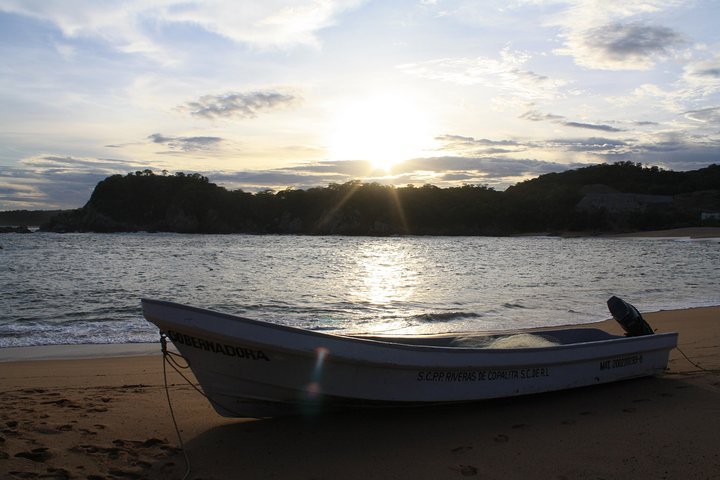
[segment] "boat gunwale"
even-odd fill
[[[536,364],[537,360],[531,362],[531,356],[541,352],[563,354],[578,349],[586,349],[590,346],[601,351],[603,346],[611,345],[627,347],[645,343],[658,343],[660,338],[669,340],[678,336],[677,332],[666,332],[637,337],[615,336],[601,340],[563,344],[541,347],[519,348],[490,348],[423,345],[389,342],[352,336],[319,332],[247,318],[217,311],[162,300],[142,299],[143,303],[189,311],[233,321],[259,328],[279,331],[289,335],[320,339],[326,342],[336,342],[365,347],[382,349],[388,353],[419,353],[432,355],[432,363],[428,362],[427,366],[432,365],[436,368],[463,368],[462,364],[441,362],[437,363],[439,352],[457,359],[481,355],[489,359],[503,355],[511,355],[516,358],[506,366]],[[216,329],[212,329],[165,320],[148,315],[163,324],[176,324],[178,328],[197,332],[215,339],[241,343],[249,347],[265,348],[270,350],[292,355],[317,358],[319,348],[327,345],[316,345],[310,349],[289,346],[285,343],[274,343],[233,335],[224,334]],[[407,365],[393,361],[363,358],[356,355],[335,353],[330,356],[332,361],[339,362],[364,363],[374,365],[392,364],[396,367],[405,366],[415,368],[421,366],[424,362],[413,362]],[[550,360],[540,363],[547,364],[570,363],[595,358],[606,358],[624,354],[614,352],[582,356],[582,359]],[[634,348],[631,352],[646,352],[660,350],[671,350],[675,345],[668,346],[661,345],[648,348]],[[548,334],[554,330],[544,330],[542,334]],[[556,330],[569,331],[564,327]]]

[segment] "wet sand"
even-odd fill
[[[363,410],[317,416],[270,419],[224,419],[215,413],[205,399],[169,369],[170,394],[192,468],[190,479],[457,479],[466,477],[488,479],[601,479],[630,478],[704,479],[719,478],[720,462],[720,306],[645,314],[657,331],[679,331],[681,350],[703,369],[691,364],[678,350],[672,352],[667,375],[522,398],[478,402],[461,406],[394,410]],[[58,360],[58,351],[39,361],[25,359],[0,363],[0,478],[87,479],[179,479],[185,474],[185,465],[170,416],[163,385],[162,356],[157,354]],[[609,330],[620,332],[614,322],[601,322]]]

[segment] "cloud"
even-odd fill
[[[187,152],[193,152],[203,150],[207,150],[215,146],[224,140],[220,137],[206,136],[184,137],[171,137],[165,136],[159,133],[155,133],[147,137],[154,143],[167,145],[170,148]]]
[[[209,119],[218,118],[227,118],[236,116],[243,118],[255,118],[259,113],[286,107],[292,105],[298,100],[296,96],[275,91],[256,91],[247,93],[229,92],[218,95],[206,95],[201,97],[196,101],[188,102],[184,108],[190,111],[191,115]]]
[[[551,139],[543,142],[539,147],[549,149],[559,149],[564,151],[579,152],[604,153],[617,153],[621,151],[625,151],[631,145],[627,142],[622,140],[618,140],[599,137],[588,137],[590,138],[572,139]]]
[[[240,2],[229,0],[200,1],[188,2],[184,0],[171,1],[171,6],[163,9],[162,19],[169,22],[196,25],[236,42],[249,44],[261,47],[280,47],[296,45],[306,45],[317,46],[319,42],[315,34],[318,31],[336,24],[338,18],[342,13],[355,8],[365,2],[358,0],[317,1],[268,0],[261,2]]]
[[[659,138],[652,142],[639,143],[633,146],[632,150],[613,156],[613,161],[620,161],[625,160],[643,163],[647,165],[656,165],[668,169],[679,171],[692,170],[704,167],[711,164],[720,164],[720,141],[709,139],[701,141],[689,141],[681,135],[667,135],[665,139]]]
[[[686,118],[700,122],[707,123],[716,124],[720,125],[720,107],[711,107],[697,110],[693,110],[683,113]]]
[[[476,165],[494,164],[502,161],[509,162],[522,162],[533,167],[527,174],[535,172],[539,174],[546,172],[537,165],[551,165],[553,169],[557,163],[553,162],[531,163],[537,160],[517,160],[518,153],[523,151],[523,156],[543,156],[549,154],[558,159],[567,158],[568,152],[573,154],[582,153],[593,155],[613,155],[630,151],[635,147],[636,141],[613,139],[601,137],[539,139],[522,142],[514,140],[491,140],[451,135],[446,135],[437,138],[443,142],[438,151],[448,153],[441,161],[434,157],[431,161],[440,161],[436,168],[440,170],[461,170],[474,169]],[[483,145],[508,145],[506,150],[499,152],[502,156],[488,152],[479,147]],[[469,163],[462,163],[461,158],[469,159]],[[448,164],[448,159],[454,159],[455,164]],[[411,164],[415,165],[421,160],[414,160]],[[562,161],[561,165],[570,165]],[[431,165],[423,167],[430,169]]]
[[[460,155],[467,156],[485,156],[512,153],[524,150],[526,146],[514,140],[492,140],[483,138],[479,139],[457,135],[441,135],[434,138],[443,144],[436,150],[446,152],[453,152]]]
[[[46,155],[22,160],[20,167],[0,169],[0,210],[75,208],[83,205],[88,201],[95,185],[101,180],[112,174],[130,171],[130,166],[125,163],[95,159],[80,159],[55,155]]]
[[[446,175],[454,175],[461,174],[492,181],[492,183],[509,183],[511,179],[528,176],[536,176],[546,173],[563,171],[569,168],[574,168],[574,165],[531,159],[517,159],[502,157],[459,157],[449,156],[447,157],[432,157],[416,159],[404,162],[399,165],[401,173],[409,173],[415,171],[433,171]]]
[[[536,110],[532,110],[520,115],[519,118],[529,120],[529,121],[540,122],[546,121],[569,127],[596,130],[611,132],[622,132],[623,130],[609,125],[585,123],[574,121],[566,121],[564,116],[549,114],[544,114]]]
[[[708,96],[720,92],[720,55],[717,55],[713,58],[688,63],[684,69],[683,79],[691,89],[696,89],[696,96]]]
[[[78,157],[48,154],[44,154],[26,158],[19,161],[19,164],[25,169],[37,173],[41,173],[54,172],[60,174],[80,174],[84,173],[95,174],[106,174],[108,175],[125,172],[135,167],[134,165],[123,160],[107,159],[102,159],[87,157]]]
[[[32,2],[21,0],[4,0],[0,5],[0,11],[22,15],[53,24],[68,38],[97,38],[119,51],[127,53],[140,53],[165,60],[169,59],[157,33],[163,28],[179,27],[200,29],[238,43],[252,45],[259,48],[284,48],[299,45],[319,46],[316,32],[335,24],[341,14],[362,4],[360,0],[314,1],[268,0],[261,2],[238,2],[231,0],[150,0],[129,2],[120,0],[98,2],[91,0],[77,0],[69,7],[66,2],[55,0]]]
[[[298,171],[302,172],[339,174],[355,178],[359,178],[369,175],[373,170],[372,162],[364,160],[345,160],[343,161],[322,161],[315,163],[311,163],[287,168],[291,171]]]
[[[676,48],[686,43],[681,34],[668,27],[638,23],[622,23],[614,22],[597,27],[581,31],[575,31],[569,34],[565,49],[556,49],[556,53],[573,56],[577,64],[595,69],[618,70],[648,70],[653,67],[655,63],[671,56]]]
[[[597,163],[626,160],[676,170],[696,169],[712,163],[720,163],[720,142],[708,137],[691,142],[680,134],[666,134],[651,138],[644,142],[593,137],[581,139],[558,139],[521,143],[511,140],[492,140],[452,135],[442,136],[449,140],[461,140],[469,144],[513,144],[527,149],[525,158],[512,158],[505,156],[446,155],[413,159],[394,165],[391,174],[374,171],[369,161],[325,161],[281,168],[240,171],[198,171],[215,183],[230,189],[239,189],[252,192],[266,189],[281,190],[289,187],[303,189],[360,179],[367,182],[392,183],[397,185],[414,184],[431,184],[442,187],[456,186],[460,184],[484,184],[500,190],[525,179],[548,173],[583,167],[588,164],[570,160],[583,153],[591,155]],[[44,155],[23,160],[21,167],[0,169],[0,210],[21,209],[77,208],[85,204],[96,184],[108,176],[146,169],[161,171],[157,166],[135,164],[109,159],[76,158],[58,155]],[[554,161],[540,160],[532,157],[534,151],[549,153],[560,160]]]
[[[609,132],[620,132],[624,130],[618,128],[607,125],[590,124],[586,123],[577,122],[573,122],[567,121],[569,122],[562,122],[562,125],[570,127],[587,129],[598,130]]]
[[[456,135],[451,135],[442,135],[435,137],[435,139],[450,145],[459,146],[470,146],[474,147],[481,146],[518,146],[521,144],[513,140],[491,140],[483,138],[482,139],[478,139],[471,137]]]
[[[536,110],[531,110],[533,111],[528,111],[519,116],[519,118],[537,122],[544,121],[549,121],[554,122],[563,120],[565,117],[557,115],[546,113],[545,114]]]
[[[551,99],[559,96],[559,90],[566,82],[520,68],[530,58],[529,54],[515,51],[505,48],[500,53],[500,59],[482,57],[470,58],[466,57],[454,58],[444,58],[400,65],[396,67],[407,74],[422,78],[444,81],[466,86],[478,85],[499,90],[504,93],[529,100],[538,99]]]

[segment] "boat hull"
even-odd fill
[[[226,417],[259,417],[361,406],[398,406],[471,401],[546,392],[659,374],[667,367],[669,351],[677,345],[677,333],[667,333],[636,337],[618,337],[593,329],[568,329],[543,333],[551,337],[564,338],[565,343],[542,348],[496,349],[449,346],[450,337],[414,337],[406,341],[401,338],[349,337],[330,335],[256,321],[182,305],[152,300],[143,300],[144,315],[168,337],[186,360],[216,411]]]

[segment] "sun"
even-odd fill
[[[374,170],[390,173],[394,164],[422,155],[432,137],[426,114],[416,101],[408,95],[400,93],[382,93],[355,99],[337,107],[331,123],[327,146],[329,160],[366,160]]]

